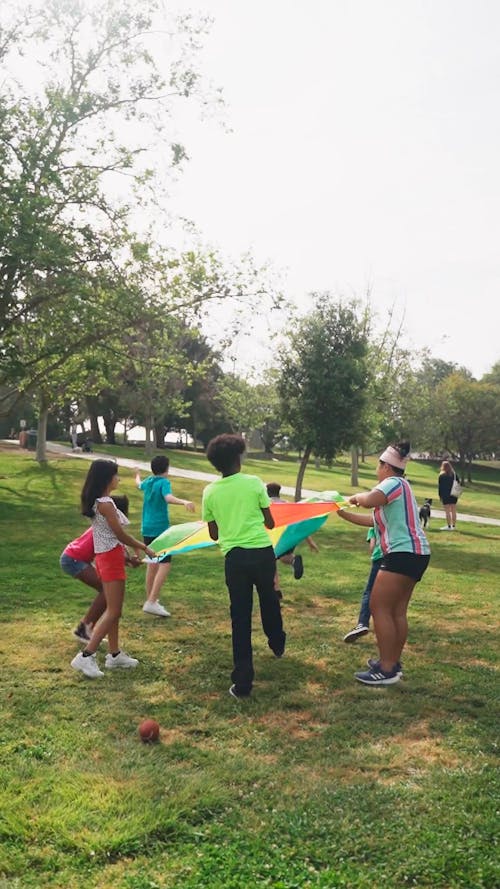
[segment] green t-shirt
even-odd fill
[[[239,473],[221,478],[210,484],[204,489],[202,503],[202,519],[207,522],[215,521],[218,527],[220,547],[224,555],[237,546],[247,549],[268,547],[272,544],[265,528],[262,508],[269,507],[270,501],[263,483],[258,477]]]
[[[368,529],[366,540],[369,542],[373,539],[375,540],[375,545],[371,553],[371,557],[372,561],[380,560],[383,556],[376,528],[373,526]]]

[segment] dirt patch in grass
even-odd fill
[[[368,744],[360,754],[368,759],[366,766],[376,779],[385,783],[393,783],[399,781],[402,776],[414,776],[437,766],[442,768],[451,769],[459,768],[461,759],[456,752],[444,745],[442,739],[433,735],[426,720],[411,725],[404,734],[395,735],[389,739]],[[369,762],[374,756],[377,762]]]
[[[464,628],[468,631],[475,630],[482,635],[490,630],[492,634],[496,631],[493,627],[485,627],[484,617],[488,616],[489,612],[476,609],[466,608],[461,603],[460,607],[459,616],[452,616],[438,617],[433,615],[432,622],[432,630],[435,635],[442,631],[443,637],[447,634],[463,632]]]
[[[267,729],[276,730],[284,737],[290,737],[296,740],[306,740],[310,738],[312,734],[328,729],[328,724],[314,720],[311,712],[306,710],[298,712],[277,712],[267,713],[258,718],[255,722]]]

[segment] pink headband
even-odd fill
[[[383,462],[387,463],[397,468],[404,470],[410,457],[402,457],[399,453],[393,446],[389,445],[380,456],[379,459]]]

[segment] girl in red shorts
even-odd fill
[[[92,518],[96,570],[102,583],[106,604],[106,610],[94,628],[90,640],[85,649],[72,660],[71,666],[92,679],[104,676],[96,661],[96,651],[103,638],[107,635],[109,650],[104,663],[107,669],[137,667],[138,661],[119,649],[119,625],[125,590],[125,571],[126,545],[133,547],[135,551],[141,550],[151,557],[156,555],[144,543],[132,537],[124,529],[129,523],[127,518],[116,506],[110,495],[119,485],[118,466],[114,461],[98,459],[91,464],[81,494],[82,514]]]

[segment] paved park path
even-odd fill
[[[58,443],[47,442],[47,450],[53,453],[59,453],[72,458],[85,460],[104,459],[110,459],[110,454],[86,453],[72,450],[70,446],[66,446]],[[180,477],[200,481],[208,482],[216,480],[219,476],[213,473],[196,471],[185,469],[180,469],[170,466],[169,471],[169,477]],[[467,514],[457,513],[457,520],[467,522],[500,526],[500,519]],[[144,472],[150,473],[150,462],[140,461],[119,457],[117,461],[118,465],[131,469],[139,468]],[[445,519],[445,511],[432,508],[432,516],[439,519]],[[288,496],[294,496],[295,488],[282,486],[282,493]],[[315,497],[320,492],[304,489],[302,493],[304,497]]]

